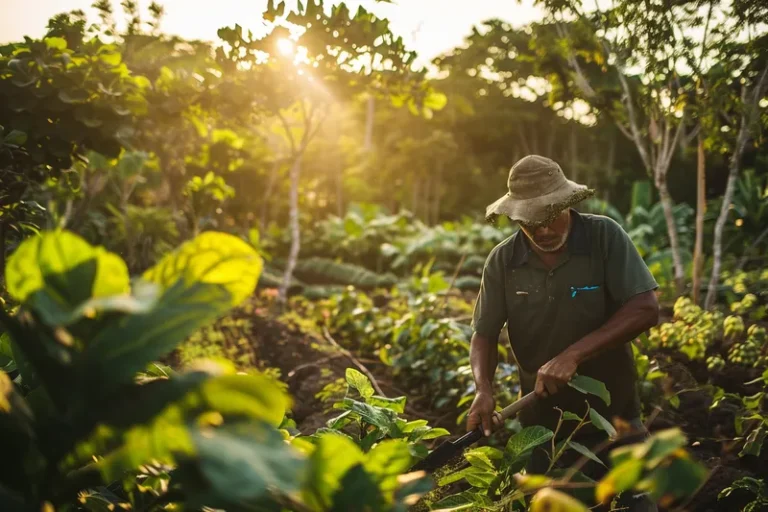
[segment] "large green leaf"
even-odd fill
[[[130,382],[137,371],[142,370],[148,364],[166,354],[198,329],[210,323],[230,308],[231,294],[219,285],[198,283],[189,284],[179,280],[175,285],[167,289],[151,310],[143,314],[136,314],[117,319],[102,330],[91,340],[85,351],[82,364],[85,377],[94,384],[90,389],[96,394],[105,393],[120,384]]]
[[[366,376],[354,368],[346,368],[346,381],[348,385],[358,391],[363,398],[369,398],[373,395],[375,391],[370,382],[367,376]]]
[[[631,459],[615,467],[604,477],[600,481],[595,489],[596,497],[599,502],[606,502],[610,497],[633,488],[640,478],[643,471],[643,460]]]
[[[263,375],[224,375],[209,380],[204,383],[201,389],[202,396],[211,409],[219,412],[223,415],[246,416],[252,418],[257,418],[275,427],[279,426],[287,410],[290,406],[290,398],[270,378]]]
[[[252,294],[257,284],[263,265],[263,261],[254,248],[242,240],[232,235],[215,232],[204,232],[192,240],[186,242],[173,252],[165,256],[157,265],[145,272],[144,279],[158,284],[164,289],[169,289],[181,280],[188,286],[198,283],[219,285],[230,294],[230,305],[235,306]]]
[[[9,258],[6,270],[6,281],[8,291],[14,299],[22,303],[28,302],[36,292],[44,291],[46,295],[60,307],[64,309],[73,309],[90,298],[124,294],[129,290],[129,278],[126,265],[118,256],[99,247],[92,246],[75,234],[65,231],[51,231],[25,240]]]
[[[11,130],[11,132],[2,139],[2,143],[7,144],[21,146],[26,142],[27,138],[27,134],[22,131],[18,130]]]
[[[351,512],[355,511],[380,512],[387,510],[387,504],[373,476],[365,470],[359,463],[346,472],[340,483],[340,488],[333,496],[333,501],[329,512]]]
[[[41,294],[36,297],[36,307],[49,324],[59,326],[68,326],[74,324],[85,317],[90,318],[99,313],[107,312],[129,314],[142,314],[151,311],[159,297],[159,287],[151,283],[140,281],[134,287],[132,295],[116,295],[100,297],[94,297],[82,303],[74,309],[64,310],[49,302],[51,297],[46,294]]]
[[[194,392],[199,395],[186,401],[196,408],[200,406],[199,390],[206,382],[213,378],[209,373],[202,371],[191,371],[179,375],[175,375],[169,378],[159,378],[142,384],[134,383],[129,387],[123,388],[120,403],[109,401],[105,404],[97,402],[96,406],[88,409],[91,423],[100,423],[116,430],[128,428],[149,422],[171,405],[179,403]]]
[[[601,415],[594,409],[590,408],[589,412],[590,418],[593,424],[600,429],[604,431],[611,437],[616,437],[617,433],[613,425],[605,418]]]
[[[529,426],[512,436],[507,443],[506,450],[512,457],[517,457],[550,440],[555,435],[552,431],[542,426]]]
[[[607,405],[611,405],[611,400],[610,395],[604,383],[600,381],[584,375],[575,375],[568,383],[568,385],[582,393],[595,395],[602,399]]]
[[[289,444],[285,443],[281,434],[275,429],[266,424],[257,422],[248,422],[216,427],[191,428],[191,437],[197,452],[200,470],[216,494],[221,496],[223,502],[230,501],[250,501],[259,499],[270,489],[277,489],[287,494],[297,492],[304,475],[304,464],[301,457]]]
[[[740,451],[739,456],[752,455],[759,458],[762,447],[765,441],[768,436],[768,432],[761,425],[751,431],[748,435],[742,450]]]
[[[406,397],[404,396],[393,398],[388,398],[375,395],[368,398],[367,401],[370,405],[391,410],[396,413],[403,413],[406,402]]]
[[[411,466],[411,454],[407,443],[398,439],[390,439],[381,442],[374,447],[367,455],[363,463],[366,471],[373,476],[383,491],[388,492],[393,491],[398,485],[397,477],[405,471]]]
[[[340,488],[342,479],[349,469],[358,464],[362,463],[364,459],[364,454],[352,440],[345,436],[334,433],[328,433],[317,436],[316,447],[310,457],[307,481],[308,483],[302,493],[304,500],[313,509],[325,509],[330,506],[333,494]]]
[[[108,453],[101,471],[109,475],[128,469],[131,463],[141,464],[155,457],[170,463],[180,454],[188,456],[193,453],[187,427],[195,420],[227,424],[245,419],[265,425],[263,430],[279,425],[289,398],[268,378],[261,375],[225,375],[213,376],[203,371],[194,371],[178,376],[156,379],[145,384],[124,388],[120,403],[93,407],[90,422],[100,424],[89,440],[78,447],[67,461],[68,467],[75,468],[90,459],[93,453]],[[178,437],[169,440],[168,432]]]
[[[571,440],[568,443],[568,445],[579,453],[599,464],[605,466],[602,460],[593,452],[587,447],[577,442]]]
[[[342,402],[342,407],[358,415],[365,421],[381,429],[385,434],[391,432],[400,432],[396,422],[396,414],[390,410],[377,407],[351,399],[345,398]]]

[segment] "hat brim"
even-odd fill
[[[563,185],[548,194],[539,197],[528,199],[514,199],[509,192],[486,208],[486,219],[491,220],[498,215],[505,215],[514,221],[534,226],[546,224],[552,221],[562,211],[594,195],[595,191],[585,186],[566,179]]]

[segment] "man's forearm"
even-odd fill
[[[472,336],[470,348],[470,362],[476,386],[476,392],[483,392],[492,393],[493,389],[493,382],[498,360],[498,349],[497,340],[492,340],[477,333]]]
[[[654,292],[650,291],[635,296],[625,304],[603,325],[566,349],[576,360],[579,364],[594,357],[604,351],[621,345],[635,338],[639,335],[657,324],[658,320],[659,308]]]

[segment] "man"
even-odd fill
[[[594,194],[592,190],[568,180],[558,164],[548,158],[532,155],[520,160],[510,169],[507,194],[487,208],[486,216],[506,215],[519,224],[521,230],[492,249],[484,267],[481,288],[474,311],[470,358],[476,386],[476,395],[468,416],[467,429],[471,430],[481,425],[486,435],[490,435],[496,412],[492,386],[497,363],[497,344],[500,331],[506,322],[511,347],[518,366],[522,394],[535,391],[539,399],[533,406],[521,412],[519,418],[523,425],[543,425],[555,431],[560,414],[555,408],[583,415],[586,411],[586,402],[609,420],[618,417],[641,430],[639,399],[636,388],[636,372],[630,341],[658,322],[657,284],[629,238],[619,225],[607,217],[577,213],[569,207]],[[611,395],[610,407],[597,397],[583,394],[566,385],[577,372],[603,381]],[[541,451],[535,453],[528,468],[530,472],[543,473],[548,469],[549,459]],[[581,431],[583,443],[593,446],[606,438],[591,425]],[[646,499],[632,499],[628,510],[656,510]],[[583,470],[593,478],[600,478],[605,470],[596,464]],[[563,438],[576,422],[566,421],[557,436]]]

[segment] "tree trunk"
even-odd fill
[[[278,302],[282,304],[286,303],[287,291],[291,283],[294,269],[298,258],[300,247],[300,236],[298,194],[299,180],[301,168],[301,154],[294,157],[290,172],[290,185],[289,206],[290,210],[289,217],[289,227],[291,234],[291,244],[288,258],[282,282],[278,292]]]
[[[713,246],[713,265],[705,301],[705,308],[710,309],[714,306],[721,268],[722,262],[722,251],[723,233],[730,209],[740,168],[740,163],[746,144],[748,137],[748,126],[746,115],[742,116],[740,131],[736,146],[729,162],[729,173],[721,207],[718,217],[715,224]]]
[[[375,115],[375,99],[373,95],[369,95],[367,99],[367,111],[366,120],[365,135],[363,147],[365,151],[370,151],[372,148],[372,141],[374,125]]]
[[[704,227],[704,219],[706,212],[706,186],[705,157],[703,139],[703,135],[699,133],[698,138],[697,159],[697,201],[695,242],[693,258],[692,293],[692,297],[695,304],[700,304],[700,298],[701,282],[703,267],[703,249]]]
[[[684,267],[682,261],[678,235],[673,212],[673,202],[668,189],[666,181],[666,173],[657,173],[656,185],[659,192],[667,228],[673,260],[674,274],[676,289],[678,294],[682,294],[684,289],[685,279]]]

